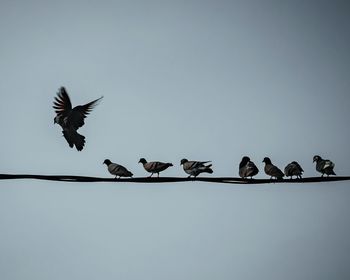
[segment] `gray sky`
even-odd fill
[[[336,174],[349,175],[349,129],[350,7],[345,1],[26,1],[0,1],[0,90],[1,94],[0,115],[2,129],[0,173],[70,174],[74,175],[109,176],[102,162],[106,158],[125,165],[137,176],[146,176],[142,166],[137,163],[140,158],[174,162],[174,167],[164,172],[162,176],[186,176],[179,166],[180,158],[213,161],[214,176],[238,176],[238,164],[243,155],[249,155],[261,170],[257,178],[264,178],[262,160],[267,155],[281,168],[295,159],[303,166],[306,176],[318,176],[311,158],[316,154],[334,160]],[[297,186],[289,185],[231,187],[208,184],[133,185],[91,184],[85,185],[28,181],[2,181],[0,185],[0,221],[4,229],[0,233],[0,273],[3,279],[95,279],[214,279],[312,279],[349,279],[350,271],[347,267],[350,226],[346,215],[349,211],[348,183]],[[79,132],[86,136],[87,143],[82,153],[69,148],[53,118],[52,100],[60,86],[66,86],[74,106],[86,103],[103,95],[104,99],[89,116]]]

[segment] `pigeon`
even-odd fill
[[[116,176],[116,178],[119,176],[118,180],[119,179],[122,177],[131,177],[134,175],[128,169],[123,166],[112,162],[108,159],[105,159],[103,163],[104,164],[106,164],[108,168],[108,170],[111,174]]]
[[[332,175],[336,175],[334,171],[333,170],[335,166],[335,165],[332,161],[327,159],[325,160],[320,157],[322,156],[315,155],[313,158],[313,162],[316,162],[316,170],[321,173],[323,178],[324,174],[327,174],[327,176]]]
[[[300,165],[295,161],[293,161],[287,165],[284,170],[284,172],[287,177],[291,177],[292,180],[293,176],[298,176],[296,177],[302,179],[302,174],[304,171]]]
[[[249,157],[245,156],[244,156],[241,161],[239,165],[239,176],[244,179],[244,178],[251,177],[252,180],[252,177],[258,174],[259,170],[256,166],[250,159]]]
[[[54,119],[54,123],[59,124],[62,128],[63,135],[71,148],[75,146],[78,151],[80,151],[83,149],[85,142],[85,137],[77,132],[78,129],[84,125],[84,120],[87,116],[103,97],[101,97],[84,105],[80,105],[72,108],[71,102],[68,94],[65,88],[61,86],[55,98],[53,109],[54,108],[57,115]]]
[[[212,164],[206,165],[205,164],[211,162],[209,161],[189,161],[186,159],[182,159],[180,163],[180,165],[183,165],[183,170],[188,174],[189,174],[188,178],[190,178],[192,176],[196,177],[200,174],[205,172],[206,173],[213,173],[213,171],[211,168]]]
[[[152,162],[148,162],[143,158],[142,157],[139,161],[139,163],[142,163],[144,168],[147,172],[151,173],[150,178],[155,173],[157,173],[159,178],[159,173],[163,171],[169,167],[174,165],[171,163],[167,163],[156,161]]]
[[[263,161],[265,164],[264,170],[267,175],[271,176],[270,178],[271,180],[274,176],[277,179],[283,179],[284,175],[284,174],[277,166],[273,165],[270,159],[271,158],[265,157]]]

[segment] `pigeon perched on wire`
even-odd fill
[[[174,165],[171,163],[167,163],[156,161],[151,162],[147,162],[146,159],[142,158],[139,161],[139,163],[142,163],[145,170],[152,174],[148,177],[152,177],[152,176],[155,172],[158,176],[159,178],[159,173],[167,169],[169,167]]]
[[[131,177],[134,175],[128,169],[123,166],[112,162],[108,159],[105,159],[103,163],[104,164],[106,164],[108,169],[109,173],[116,176],[116,178],[120,179],[122,177]]]
[[[322,177],[323,177],[325,173],[327,176],[332,175],[336,175],[333,169],[334,169],[335,165],[331,160],[326,159],[322,159],[322,157],[317,155],[316,154],[313,158],[313,162],[316,162],[316,170],[322,174],[321,178]]]
[[[271,158],[265,157],[263,161],[265,164],[264,170],[266,174],[270,176],[270,179],[274,178],[273,177],[280,180],[283,179],[284,175],[284,174],[277,166],[273,165],[270,159]]]
[[[293,161],[287,165],[284,170],[284,172],[287,177],[291,177],[292,180],[293,176],[297,176],[296,177],[301,179],[302,178],[302,174],[304,171],[301,166],[300,166],[298,162],[294,161]]]
[[[180,165],[183,165],[183,169],[188,175],[189,173],[189,178],[192,176],[197,177],[199,174],[204,173],[213,173],[213,171],[211,168],[212,164],[207,165],[205,165],[211,161],[189,161],[186,159],[182,159],[180,163]]]
[[[101,97],[84,105],[80,105],[73,108],[68,94],[65,88],[61,86],[55,98],[53,109],[54,108],[57,115],[54,119],[54,123],[59,124],[62,128],[63,135],[71,148],[75,146],[78,151],[80,151],[83,149],[85,142],[85,137],[77,132],[78,129],[84,125],[84,120],[87,116],[103,97]]]
[[[245,178],[250,177],[252,180],[252,177],[258,174],[259,170],[254,163],[255,162],[252,162],[248,156],[244,156],[241,161],[239,165],[239,176],[244,179]]]

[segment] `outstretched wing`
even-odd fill
[[[77,129],[83,126],[84,124],[84,120],[87,116],[99,102],[103,97],[103,96],[99,98],[84,105],[81,105],[74,107],[69,117],[69,121],[70,125]]]
[[[66,90],[63,86],[59,90],[58,94],[57,92],[57,97],[55,97],[54,105],[53,108],[54,108],[57,115],[68,115],[69,113],[72,109],[72,107],[70,99]]]

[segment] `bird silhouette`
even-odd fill
[[[284,170],[284,172],[287,177],[291,177],[292,180],[293,176],[297,176],[296,177],[301,179],[302,178],[302,174],[304,171],[301,166],[300,166],[298,162],[294,161],[293,161],[287,165]]]
[[[252,162],[248,156],[244,156],[241,161],[239,165],[239,176],[244,179],[244,178],[251,177],[252,180],[252,177],[258,174],[259,170],[254,163],[255,162]]]
[[[195,176],[193,177],[197,177],[200,174],[205,172],[206,173],[213,173],[213,171],[211,168],[212,164],[205,165],[211,161],[189,161],[186,159],[182,159],[180,163],[180,165],[183,165],[183,168],[186,173],[190,175],[187,177]]]
[[[122,177],[132,177],[133,175],[133,173],[123,166],[122,165],[111,162],[109,159],[105,159],[103,163],[104,164],[106,164],[108,169],[109,173],[116,176],[116,178],[120,179]]]
[[[274,177],[279,180],[283,179],[284,175],[284,174],[277,166],[273,165],[270,159],[271,158],[265,157],[263,161],[265,164],[264,170],[267,175],[271,176],[270,179],[271,179]]]
[[[326,176],[332,175],[336,175],[333,169],[334,169],[335,165],[331,160],[325,159],[318,155],[315,155],[313,158],[313,162],[316,162],[316,170],[321,173],[322,173],[321,177],[325,176],[323,175],[326,174],[328,175]]]
[[[56,115],[53,122],[59,124],[62,128],[62,132],[64,137],[72,149],[74,145],[79,152],[83,149],[85,142],[85,137],[77,132],[78,129],[84,125],[84,120],[87,116],[103,97],[103,96],[99,98],[84,105],[80,105],[73,108],[68,94],[65,88],[61,87],[59,90],[55,99],[53,108],[55,109]]]
[[[151,173],[150,178],[156,172],[159,178],[159,173],[163,171],[169,167],[174,165],[171,163],[167,163],[156,161],[151,162],[147,162],[145,158],[141,158],[138,163],[142,163],[144,168],[147,172]]]

